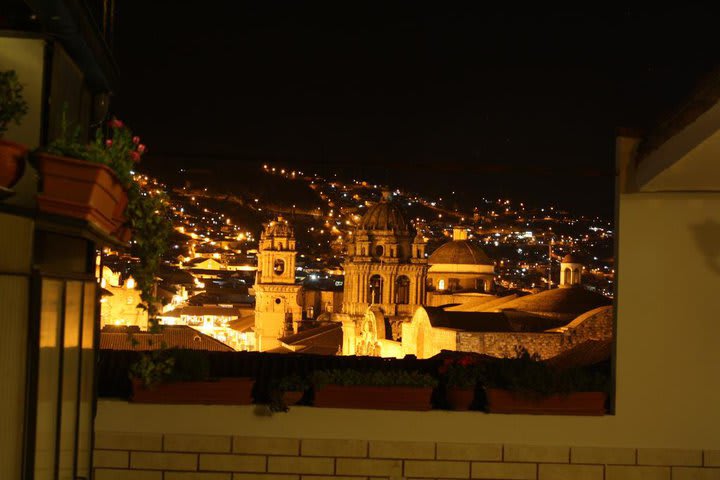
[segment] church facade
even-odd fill
[[[352,355],[361,350],[363,354],[378,354],[372,345],[389,341],[398,341],[402,333],[402,323],[410,319],[417,308],[424,304],[426,291],[427,263],[424,238],[415,232],[399,207],[392,200],[391,193],[385,192],[381,201],[369,208],[362,218],[348,247],[344,270],[345,275],[343,309],[342,314],[334,317],[343,322],[343,354]]]

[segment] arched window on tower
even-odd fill
[[[563,280],[563,284],[570,285],[572,282],[572,276],[571,269],[566,267],[563,273],[564,277]]]
[[[384,251],[384,247],[381,245],[377,245],[375,248],[375,254],[377,257],[381,257],[383,255]]]
[[[404,276],[399,276],[396,281],[395,286],[395,304],[409,304],[410,285],[410,281],[408,277]]]
[[[379,304],[383,301],[382,295],[383,287],[383,278],[379,275],[374,275],[369,279],[368,292],[368,303]]]
[[[445,290],[445,281],[444,279],[440,279],[438,282],[438,290]]]
[[[285,269],[285,264],[284,260],[280,259],[276,259],[273,265],[273,270],[276,276],[277,275],[281,275],[284,273]]]

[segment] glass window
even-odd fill
[[[373,275],[370,279],[368,287],[368,303],[378,304],[383,302],[383,278],[379,275]]]
[[[406,276],[399,276],[396,281],[395,300],[396,304],[409,304],[410,284],[410,279]]]
[[[284,273],[285,269],[285,264],[284,260],[280,259],[276,259],[274,263],[273,269],[275,274],[277,275],[281,275]]]

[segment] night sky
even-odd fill
[[[614,136],[617,127],[651,127],[685,97],[701,75],[715,67],[719,59],[717,29],[719,12],[674,2],[676,8],[654,6],[653,10],[530,10],[520,3],[502,8],[475,1],[472,8],[452,2],[273,2],[199,2],[123,0],[119,5],[115,50],[122,75],[112,110],[142,136],[151,151],[145,165],[154,173],[184,165],[208,167],[242,185],[243,170],[264,162],[353,178],[357,176],[435,194],[457,188],[476,198],[501,195],[515,199],[555,204],[582,212],[611,215],[613,199]]]

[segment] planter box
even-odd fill
[[[27,148],[22,145],[4,140],[0,140],[0,187],[5,188],[9,188],[13,187],[23,174],[25,163],[25,156],[27,153]]]
[[[37,155],[40,173],[43,183],[42,191],[38,196],[38,204],[40,211],[88,221],[107,234],[111,234],[119,228],[123,220],[122,215],[128,200],[127,195],[112,169],[104,165],[42,153]]]
[[[448,387],[446,394],[449,406],[454,410],[459,411],[465,411],[469,410],[471,405],[473,402],[475,394],[475,387],[469,388]]]
[[[328,385],[316,390],[314,404],[317,407],[368,409],[425,411],[431,409],[431,401],[432,387],[382,386],[351,386]]]
[[[539,414],[600,416],[606,413],[605,404],[607,395],[603,392],[573,392],[566,395],[554,395],[537,398],[529,398],[512,391],[502,389],[486,388],[488,409],[490,413]]]
[[[302,400],[305,393],[304,391],[283,391],[283,402],[286,406],[290,406],[295,405]]]
[[[185,404],[248,405],[252,403],[252,390],[254,382],[251,378],[221,378],[214,381],[193,381],[166,383],[147,388],[142,385],[140,380],[132,379],[133,389],[132,401],[138,403]]]

